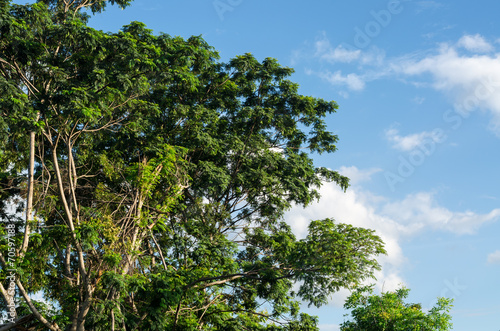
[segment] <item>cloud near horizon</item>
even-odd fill
[[[428,231],[442,231],[462,235],[473,234],[483,225],[500,219],[500,209],[495,209],[485,214],[480,214],[469,211],[460,212],[452,211],[438,204],[433,193],[423,192],[408,195],[402,199],[391,201],[387,197],[378,196],[365,189],[359,184],[369,180],[372,175],[378,173],[378,169],[371,169],[363,170],[356,167],[342,167],[339,172],[350,176],[355,185],[351,186],[345,193],[333,183],[326,183],[320,190],[322,198],[306,208],[296,206],[286,214],[285,219],[298,238],[304,238],[307,234],[307,228],[311,220],[333,218],[337,221],[359,227],[374,229],[384,242],[388,254],[379,258],[382,268],[377,274],[376,282],[378,289],[393,290],[406,283],[401,275],[401,269],[409,263],[400,245],[405,239],[420,235]],[[331,304],[340,308],[348,295],[348,291],[343,290],[333,296]]]

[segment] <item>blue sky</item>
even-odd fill
[[[313,155],[317,164],[338,170],[352,179],[352,185],[346,193],[327,183],[322,189],[322,200],[306,209],[297,207],[286,216],[298,236],[303,236],[309,220],[332,217],[342,222],[375,229],[387,244],[388,255],[380,260],[384,268],[377,279],[378,289],[390,290],[402,283],[411,289],[411,300],[429,308],[439,295],[456,299],[452,314],[455,331],[485,330],[498,331],[500,327],[500,245],[498,240],[500,231],[500,152],[500,1],[394,1],[349,1],[319,0],[312,2],[289,0],[260,1],[240,0],[186,0],[182,1],[136,0],[126,10],[111,7],[91,20],[92,27],[112,32],[134,20],[141,21],[154,31],[183,36],[201,35],[219,51],[223,60],[248,52],[259,58],[274,57],[283,65],[296,68],[292,79],[301,85],[301,93],[339,102],[339,112],[328,119],[329,128],[339,135],[338,152],[331,155]],[[342,307],[346,292],[333,296],[330,304],[319,309],[305,309],[310,313],[319,316],[322,331],[337,330],[345,312]]]

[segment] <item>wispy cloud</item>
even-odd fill
[[[424,74],[430,74],[433,88],[446,94],[451,100],[457,112],[466,119],[472,111],[479,109],[485,110],[491,114],[492,118],[490,128],[500,137],[500,54],[488,55],[481,53],[493,47],[485,41],[480,35],[462,37],[458,43],[460,47],[443,43],[436,52],[422,57],[416,56],[391,60],[392,71],[396,74],[417,78],[428,79]],[[474,54],[460,54],[460,48],[465,47],[469,50],[475,50]]]
[[[385,131],[385,135],[387,140],[392,143],[392,147],[398,150],[403,151],[411,151],[415,149],[423,144],[427,141],[432,140],[430,141],[436,142],[440,140],[439,134],[433,131],[425,131],[404,136],[400,135],[398,129],[392,128]]]
[[[334,48],[332,46],[330,42],[323,33],[321,38],[317,39],[314,45],[315,51],[315,56],[323,60],[333,63],[338,62],[349,63],[359,59],[361,55],[361,50],[349,50],[340,45]]]
[[[417,9],[417,13],[421,13],[428,10],[434,10],[439,9],[444,7],[444,5],[443,4],[436,1],[416,1],[415,4]]]
[[[426,97],[418,97],[418,96],[414,98],[413,97],[412,102],[413,102],[418,105],[420,105],[424,103],[426,99],[424,98]]]
[[[488,255],[487,259],[487,263],[490,264],[500,264],[500,250],[498,250]]]
[[[365,81],[363,77],[358,75],[354,73],[350,73],[346,75],[342,74],[340,70],[333,72],[327,71],[316,73],[313,71],[309,71],[310,74],[315,74],[328,82],[333,85],[342,85],[347,86],[348,90],[358,91],[363,90],[365,86]]]
[[[354,63],[364,65],[377,65],[382,63],[386,53],[374,46],[366,50],[352,49],[341,44],[334,47],[323,31],[314,43],[314,52],[313,57],[317,58],[323,61],[326,61],[330,63]]]
[[[386,77],[410,79],[412,84],[416,86],[430,87],[443,93],[452,101],[455,110],[465,118],[472,111],[478,109],[486,110],[493,116],[489,127],[500,137],[500,53],[494,53],[495,47],[479,34],[466,34],[454,43],[442,43],[435,49],[428,50],[400,56],[396,58],[387,58],[384,51],[374,47],[366,50],[348,50],[340,45],[333,46],[323,33],[315,42],[313,58],[331,64],[339,62],[343,62],[351,65],[340,70],[309,71],[335,86],[344,86],[353,91],[363,91],[368,83]],[[412,139],[419,138],[413,135]]]
[[[320,70],[306,69],[306,74],[318,76],[323,80],[335,86],[344,86],[351,91],[360,91],[364,89],[367,82],[377,79],[386,74],[378,68],[384,63],[385,56],[385,52],[377,47],[373,46],[365,50],[353,49],[342,44],[333,46],[327,37],[325,32],[321,32],[313,43],[306,43],[304,48],[295,50],[291,53],[291,61],[292,65],[296,65],[300,62],[307,62],[314,61],[319,62],[322,67]],[[330,70],[331,66],[340,64],[346,67],[347,74],[340,70]],[[347,72],[350,70],[356,70],[363,67],[377,68],[377,70],[370,69],[360,74],[353,72]],[[348,68],[353,66],[353,69]]]
[[[494,50],[494,47],[485,40],[481,35],[477,34],[475,35],[465,35],[458,40],[457,46],[462,47],[472,52],[482,53],[483,52],[490,52]]]
[[[329,70],[324,70],[318,71],[307,69],[306,74],[310,75],[314,75],[319,77],[323,80],[335,86],[343,86],[347,87],[350,91],[361,91],[365,88],[367,83],[381,78],[387,75],[387,72],[382,70],[369,70],[360,74],[351,72],[351,73],[344,74],[341,69],[333,72]]]
[[[466,34],[454,42],[442,43],[434,49],[420,51],[388,59],[384,51],[375,47],[361,50],[345,48],[342,44],[333,45],[323,32],[308,49],[294,52],[293,59],[308,59],[308,61],[316,61],[321,69],[312,69],[310,65],[306,72],[311,75],[315,75],[334,86],[343,87],[350,91],[363,91],[369,83],[384,78],[401,79],[412,84],[417,87],[432,88],[442,93],[451,100],[454,110],[465,119],[474,110],[484,110],[491,115],[490,129],[500,137],[500,53],[495,53],[497,43],[490,43],[481,34]],[[434,1],[425,1],[420,4],[426,6],[436,6]]]

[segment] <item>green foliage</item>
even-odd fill
[[[315,167],[309,153],[330,153],[336,151],[337,136],[327,130],[325,118],[337,110],[337,103],[298,94],[298,85],[287,79],[294,72],[271,59],[258,60],[248,53],[222,64],[217,52],[200,37],[182,38],[163,34],[155,35],[140,22],[133,22],[116,33],[106,33],[87,27],[85,8],[97,14],[108,4],[128,5],[130,1],[65,1],[48,0],[22,6],[0,1],[0,216],[4,221],[17,222],[15,239],[19,281],[28,293],[41,291],[59,310],[26,302],[17,314],[34,313],[38,323],[53,330],[116,330],[120,329],[159,330],[317,330],[317,319],[299,312],[300,299],[319,307],[339,288],[354,286],[380,268],[375,257],[385,253],[381,239],[372,231],[337,223],[330,219],[311,221],[307,238],[298,241],[283,220],[284,213],[294,204],[306,206],[319,198],[318,188],[326,181],[333,181],[345,190],[349,180],[333,170]],[[24,175],[29,164],[30,132],[35,133],[34,217],[25,223],[7,207],[14,202],[22,212],[30,184]],[[1,257],[5,256],[7,237],[0,238]],[[5,279],[7,266],[0,257],[1,279]]]
[[[404,288],[399,289],[394,292],[385,292],[380,295],[373,295],[373,286],[358,289],[348,298],[344,306],[346,309],[350,309],[353,320],[344,322],[341,326],[341,331],[408,331],[412,330],[417,331],[444,331],[451,330],[452,325],[451,320],[451,316],[448,314],[452,306],[452,299],[439,298],[437,304],[428,311],[423,311],[420,304],[405,303],[404,301],[407,297],[410,289]]]

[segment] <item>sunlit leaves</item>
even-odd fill
[[[337,136],[328,131],[325,118],[336,111],[337,103],[299,94],[297,84],[288,80],[294,69],[281,66],[274,58],[259,60],[247,53],[222,64],[217,52],[200,37],[186,38],[156,35],[141,22],[132,22],[117,33],[105,33],[88,27],[82,8],[99,13],[108,4],[128,5],[129,1],[62,1],[47,0],[24,6],[2,4],[0,15],[0,145],[0,181],[6,188],[0,192],[5,199],[24,198],[28,143],[27,131],[36,133],[36,167],[35,202],[36,219],[19,275],[29,289],[41,290],[61,308],[55,317],[61,328],[79,327],[96,330],[109,330],[114,320],[115,328],[154,330],[187,330],[199,327],[208,330],[316,330],[317,319],[300,313],[298,299],[318,306],[326,302],[330,294],[370,277],[379,266],[374,258],[384,253],[382,241],[371,231],[326,220],[312,221],[306,239],[297,240],[282,218],[293,204],[307,206],[319,197],[319,188],[324,181],[333,181],[346,190],[349,180],[335,171],[315,166],[309,153],[335,152]]]
[[[358,289],[352,293],[345,303],[344,307],[351,310],[352,321],[345,321],[341,326],[341,331],[442,331],[446,331],[451,329],[451,316],[448,314],[452,306],[452,300],[444,298],[438,298],[437,304],[428,311],[423,310],[420,304],[405,303],[404,300],[408,297],[409,289],[403,287],[393,292],[385,292],[379,295],[373,294],[373,286],[366,286]]]

